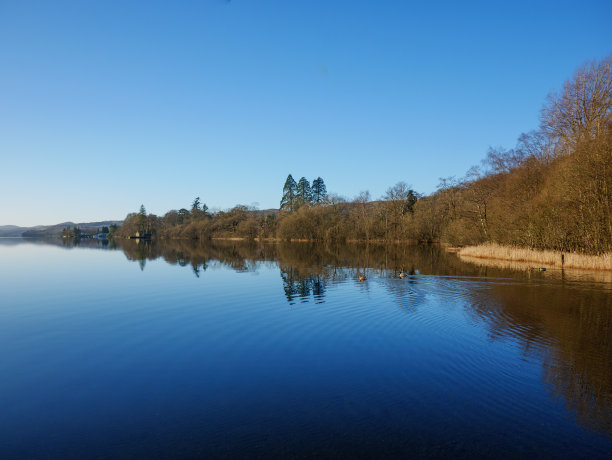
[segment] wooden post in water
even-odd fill
[[[564,253],[561,253],[561,260],[562,270],[564,266]]]

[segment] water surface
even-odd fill
[[[131,241],[118,243],[0,240],[0,458],[161,457],[294,457],[467,456],[510,457],[534,455],[562,457],[605,458],[612,450],[612,284],[595,276],[550,271],[538,273],[469,264],[435,247],[427,247],[241,243],[237,242],[141,244]]]

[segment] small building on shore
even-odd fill
[[[150,240],[151,238],[151,232],[147,232],[143,231],[144,232],[138,231],[132,236],[130,236],[130,239],[143,239]]]

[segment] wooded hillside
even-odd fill
[[[559,93],[550,94],[541,112],[541,123],[538,129],[520,136],[513,149],[490,149],[482,164],[471,168],[463,178],[450,177],[441,179],[437,192],[423,197],[402,182],[390,187],[380,200],[374,202],[367,191],[350,201],[327,193],[322,179],[318,177],[311,186],[304,177],[297,184],[289,174],[283,190],[280,211],[258,211],[240,205],[226,211],[210,213],[197,197],[190,209],[173,210],[159,217],[142,212],[128,215],[117,235],[127,237],[143,230],[158,238],[188,238],[233,237],[323,240],[412,240],[463,245],[490,242],[537,248],[598,254],[612,251],[612,96],[611,55],[600,61],[584,64],[564,85]]]

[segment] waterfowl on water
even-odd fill
[[[527,268],[529,269],[527,270],[532,271],[538,271],[542,272],[548,270],[544,267],[531,267],[531,266]]]
[[[367,280],[366,276],[364,275],[360,275],[359,277],[359,281],[363,281]]]
[[[404,272],[401,272],[399,275],[400,278],[404,278],[408,275]]]

